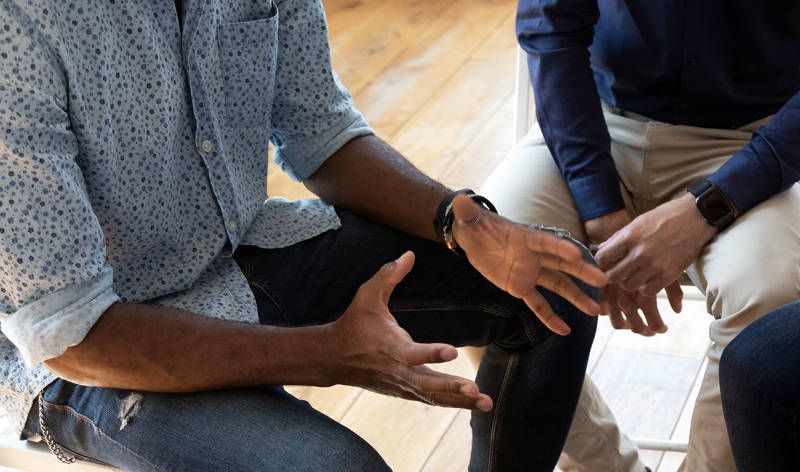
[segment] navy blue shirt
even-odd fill
[[[537,106],[537,118],[550,149],[573,194],[581,217],[586,220],[624,208],[616,170],[610,154],[610,140],[599,101],[664,122],[714,128],[735,128],[777,112],[770,124],[756,131],[751,141],[710,178],[744,212],[800,180],[800,0],[519,0],[516,35],[527,53]]]

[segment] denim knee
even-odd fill
[[[382,472],[391,471],[391,469],[377,451],[362,438],[354,434],[349,436],[349,440],[342,438],[337,451],[325,459],[327,470],[353,470],[369,472]]]
[[[586,345],[590,348],[596,331],[597,321],[597,316],[588,315],[561,297],[545,289],[539,288],[540,292],[545,298],[555,313],[570,327],[572,339],[583,338]],[[507,333],[495,342],[503,348],[512,349],[528,348],[554,334],[537,319],[536,314],[524,305],[516,315],[522,320],[522,330],[511,333]],[[596,301],[600,301],[600,290],[589,285],[571,276],[574,283],[585,293]],[[562,232],[559,236],[572,242],[581,250],[583,258],[586,262],[596,265],[594,258],[587,247]]]
[[[746,337],[739,335],[724,349],[720,360],[719,373],[719,381],[723,397],[727,397],[744,393],[742,388],[747,389],[751,382],[750,378],[754,375],[756,369],[748,354],[749,349]]]
[[[791,380],[795,377],[794,360],[800,352],[796,346],[795,336],[800,322],[800,302],[784,306],[753,323],[735,338],[723,351],[720,362],[720,386],[723,391],[723,395],[754,396],[766,397],[778,402],[796,402],[795,393],[791,388],[787,388]]]

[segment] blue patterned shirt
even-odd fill
[[[265,197],[268,140],[275,144],[275,160],[293,179],[304,180],[347,141],[371,131],[331,68],[326,22],[320,0],[184,0],[182,29],[172,0],[0,0],[0,328],[0,404],[19,433],[36,393],[55,378],[41,363],[80,343],[105,310],[117,300],[163,304],[222,319],[258,322],[253,293],[230,255],[240,244],[282,248],[339,226],[334,210],[319,200],[292,201]]]

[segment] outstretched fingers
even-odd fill
[[[441,406],[474,410],[476,409],[485,412],[491,411],[493,404],[492,400],[488,395],[480,394],[475,397],[470,397],[456,394],[442,393],[432,393],[422,400],[427,403],[434,405]]]
[[[528,249],[532,251],[549,254],[570,261],[576,261],[582,259],[582,252],[576,245],[568,240],[560,238],[549,232],[526,228],[525,237],[525,243]]]
[[[458,355],[456,348],[451,345],[440,343],[431,343],[429,344],[410,341],[398,348],[395,356],[397,360],[406,364],[414,366],[435,363],[448,362],[455,359]]]
[[[572,279],[562,273],[548,270],[541,271],[539,279],[539,285],[560,296],[588,315],[595,316],[602,311],[600,304],[594,300],[577,286]]]
[[[424,366],[406,367],[402,374],[406,383],[405,390],[414,395],[416,399],[433,405],[489,411],[492,405],[491,399],[487,395],[480,393],[478,386],[475,382],[464,378],[436,371]]]
[[[395,260],[385,264],[379,269],[375,275],[362,285],[361,289],[371,296],[375,295],[379,297],[383,304],[388,304],[389,299],[394,289],[412,269],[415,261],[415,256],[413,252],[407,251]]]
[[[539,258],[542,267],[548,269],[556,270],[573,276],[586,283],[595,287],[604,287],[608,282],[608,277],[597,267],[583,260],[571,261],[549,254],[542,254]]]
[[[534,286],[528,293],[521,297],[526,304],[535,314],[540,321],[549,329],[559,335],[568,335],[571,331],[568,325],[558,316],[554,312],[547,301],[538,291]]]
[[[461,377],[436,371],[425,366],[415,366],[413,367],[408,367],[406,374],[410,386],[416,390],[432,393],[444,393],[471,396],[477,396],[479,393],[479,388],[475,382]]]

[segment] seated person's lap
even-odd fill
[[[596,323],[559,297],[542,290],[552,307],[574,330],[568,337],[551,335],[521,301],[494,287],[464,260],[438,244],[378,225],[346,211],[339,212],[343,227],[281,250],[241,247],[234,256],[251,284],[263,324],[294,326],[328,323],[342,314],[356,291],[379,267],[410,249],[418,255],[415,269],[397,287],[390,301],[390,310],[417,342],[445,342],[457,345],[491,345],[477,380],[483,391],[498,399],[501,387],[518,390],[508,404],[495,407],[530,411],[525,430],[497,428],[491,435],[522,438],[539,437],[541,443],[562,441],[571,419],[573,400],[563,395],[565,386],[580,382]],[[376,470],[387,467],[375,450],[355,434],[278,387],[181,394],[144,393],[79,386],[59,379],[45,390],[45,413],[50,429],[64,447],[81,455],[116,463],[135,470],[169,469],[194,470],[256,470],[299,465],[308,470]],[[488,436],[494,413],[476,413],[472,434]],[[537,430],[545,421],[562,423],[561,432],[543,439]],[[514,381],[502,382],[508,363],[520,366]],[[27,432],[38,435],[38,414],[30,414]],[[536,411],[527,404],[545,405],[547,411]],[[538,402],[525,392],[534,392],[543,399]],[[472,455],[486,453],[485,448],[476,447]],[[534,377],[533,365],[542,366]],[[515,357],[516,349],[527,354]]]

